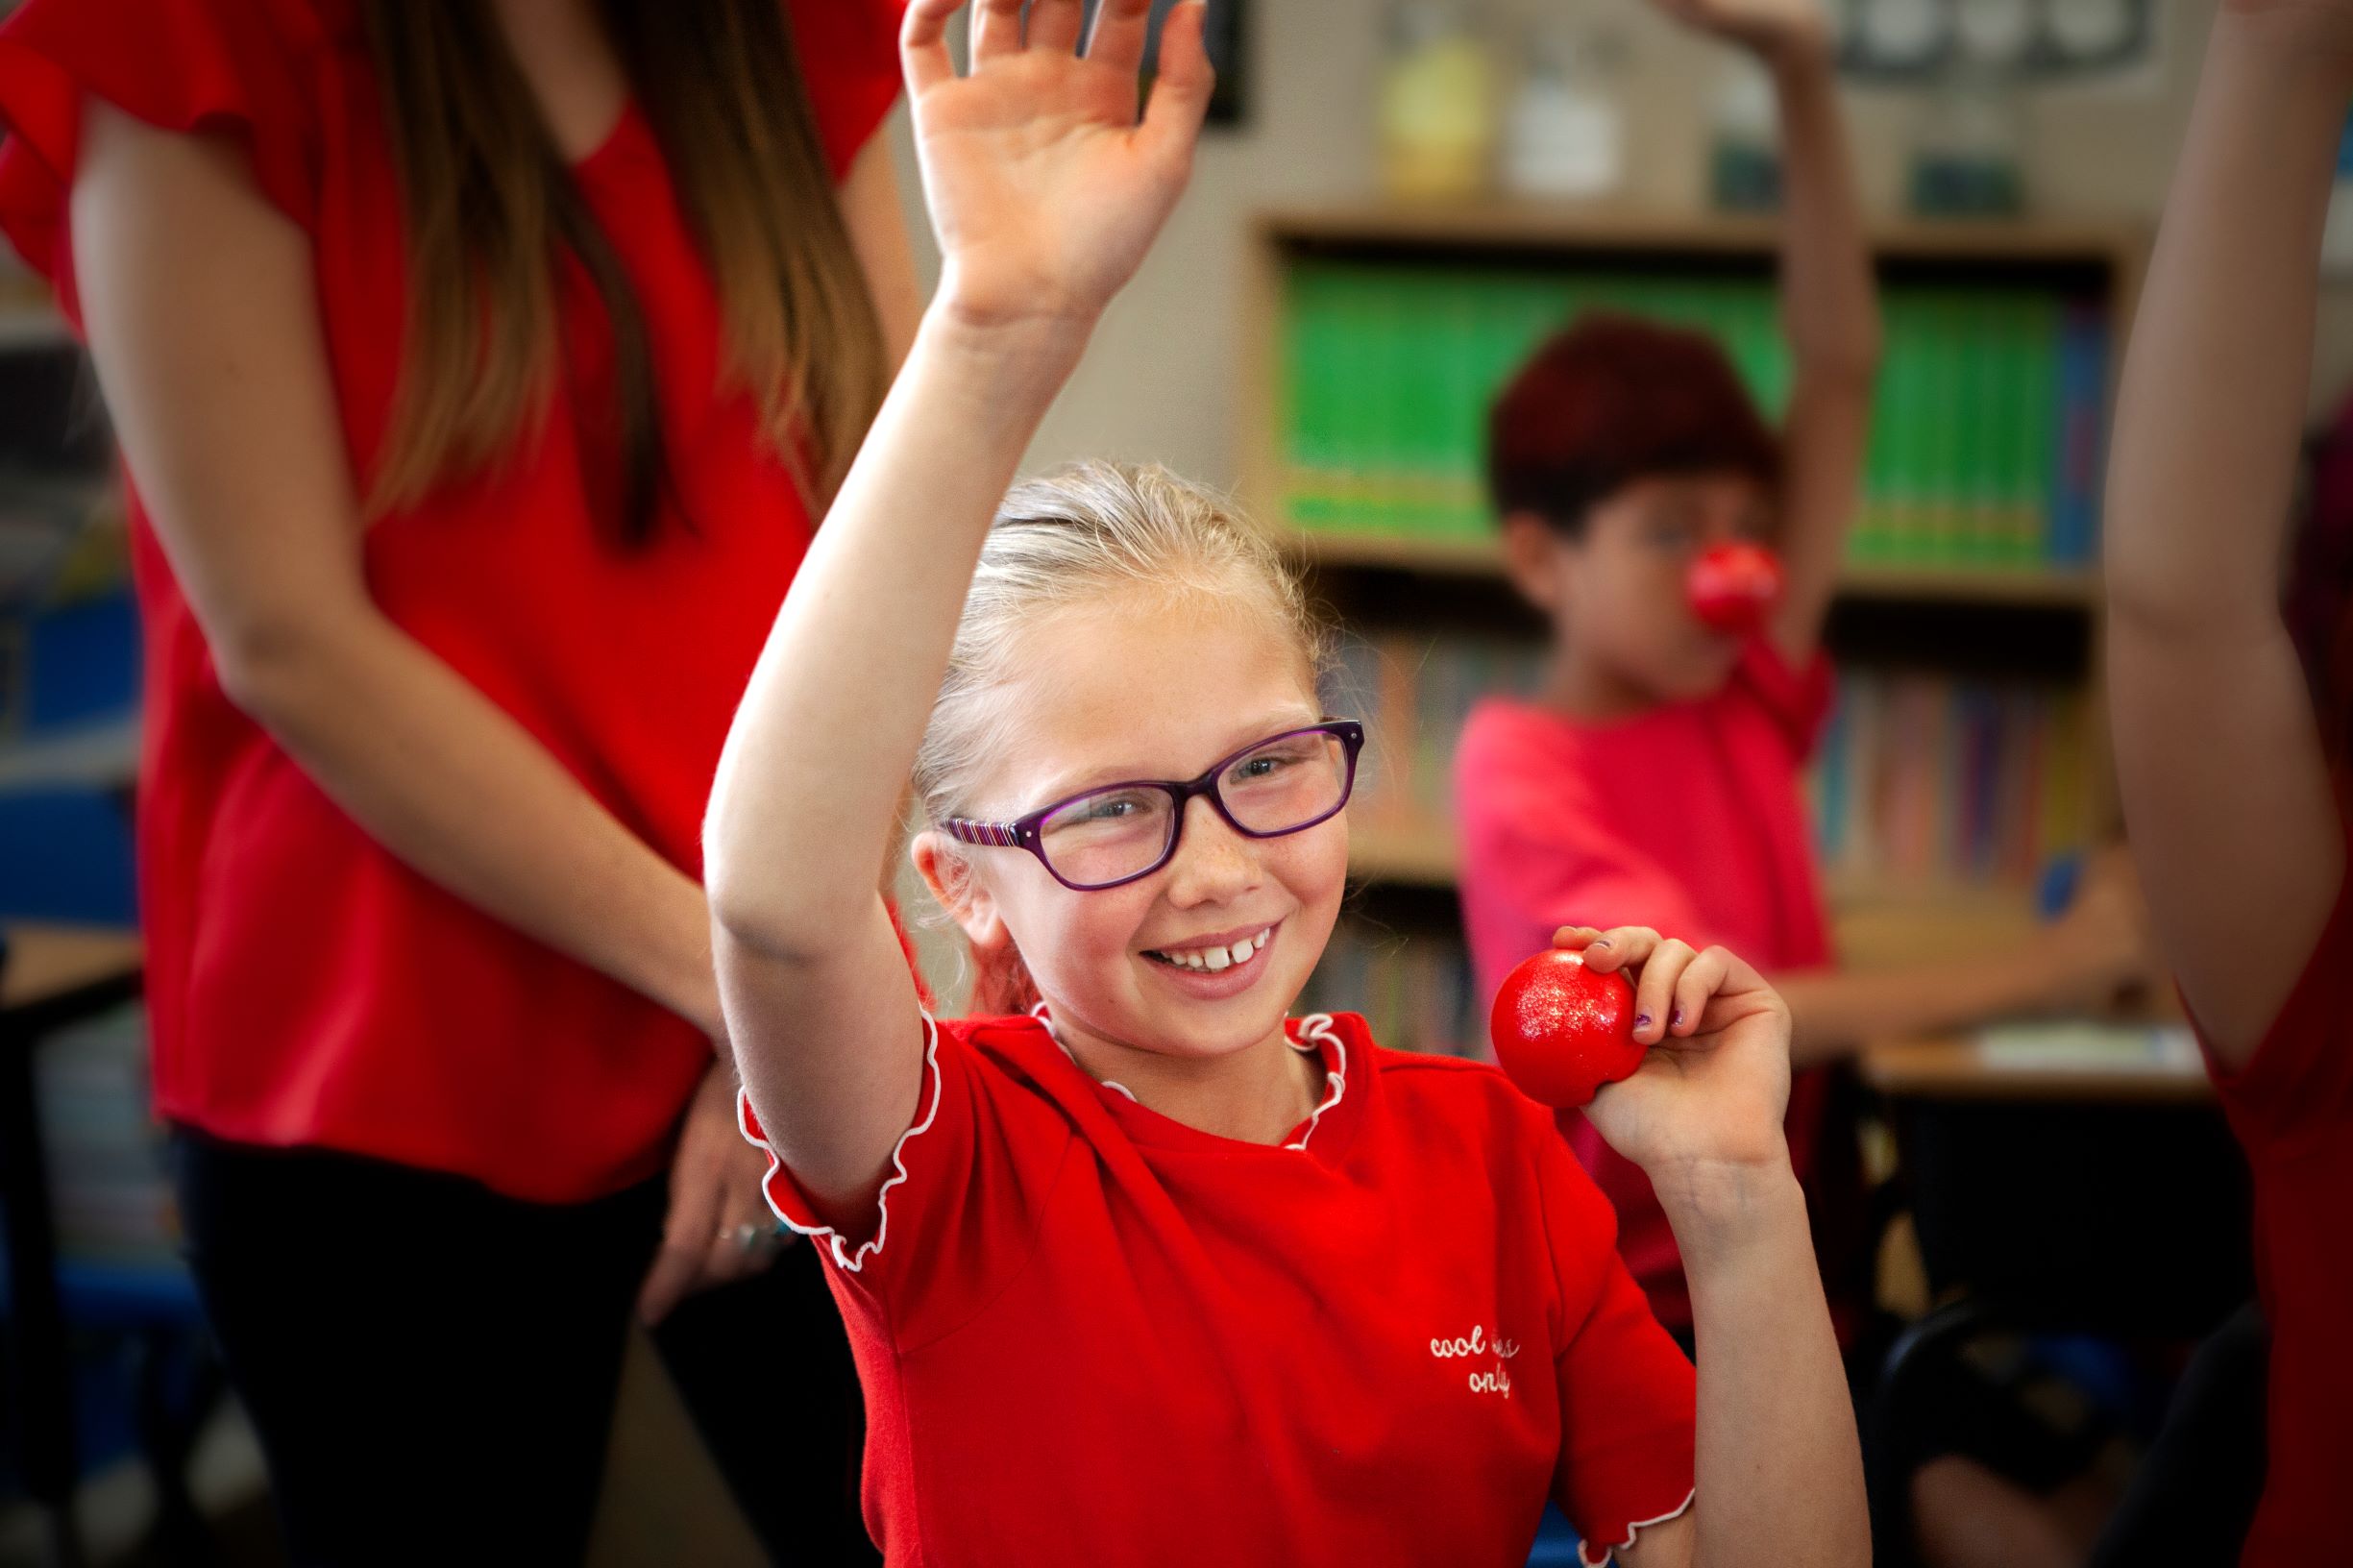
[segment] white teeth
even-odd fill
[[[1175,966],[1205,972],[1216,972],[1246,963],[1264,947],[1273,933],[1270,927],[1249,938],[1222,946],[1195,949],[1160,949],[1158,955]]]

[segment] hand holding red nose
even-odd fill
[[[1729,541],[1709,547],[1692,561],[1685,579],[1686,600],[1698,620],[1714,630],[1734,635],[1751,635],[1758,630],[1784,592],[1784,572],[1777,557],[1762,546]]]
[[[1599,973],[1587,968],[1580,951],[1552,948],[1524,961],[1505,978],[1490,1015],[1491,1037],[1501,1066],[1529,1097],[1562,1110],[1589,1104],[1600,1088],[1631,1075],[1644,1059],[1648,1048],[1633,1040],[1635,992],[1623,973]]]

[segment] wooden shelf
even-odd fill
[[[2101,600],[2098,576],[2089,569],[1851,565],[1842,572],[1838,593],[1848,599],[1900,601],[1940,601],[2094,610]],[[1298,561],[1325,570],[1384,570],[1500,580],[1504,573],[1500,543],[1490,538],[1439,538],[1295,529],[1280,542]]]
[[[1366,246],[1454,251],[1478,248],[1547,252],[1638,253],[1668,251],[1773,259],[1782,230],[1778,215],[1731,214],[1604,204],[1483,199],[1454,202],[1370,201],[1277,208],[1259,215],[1260,237],[1283,245]],[[1866,224],[1868,243],[1882,258],[2028,263],[2125,262],[2136,272],[2148,247],[2148,229],[2136,223],[2051,219],[1940,220],[1890,215],[1872,218]]]
[[[1459,853],[1451,832],[1442,826],[1412,829],[1359,828],[1352,823],[1349,863],[1350,875],[1361,881],[1421,888],[1452,888],[1457,881]]]

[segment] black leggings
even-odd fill
[[[304,1568],[382,1563],[571,1564],[582,1560],[601,1478],[628,1321],[662,1226],[667,1187],[658,1179],[589,1204],[549,1206],[518,1202],[458,1177],[323,1150],[276,1151],[221,1142],[183,1129],[174,1136],[175,1170],[191,1267],[229,1371],[261,1440],[292,1559]],[[652,1335],[684,1402],[771,1559],[781,1564],[870,1564],[879,1561],[857,1517],[855,1489],[863,1417],[845,1334],[812,1247],[798,1245],[762,1275],[690,1297]]]

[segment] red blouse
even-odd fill
[[[899,1142],[870,1234],[846,1237],[821,1226],[787,1169],[772,1165],[767,1191],[779,1216],[820,1239],[867,1389],[866,1516],[892,1568],[1054,1561],[1519,1568],[1549,1496],[1581,1530],[1591,1563],[1692,1500],[1695,1376],[1617,1256],[1612,1212],[1541,1111],[1486,1066],[1379,1049],[1354,1014],[1296,1023],[1294,1046],[1320,1055],[1328,1087],[1322,1105],[1279,1147],[1227,1139],[1174,1122],[1081,1071],[1036,1017],[946,1021],[931,1031],[917,1123]]]
[[[461,1174],[528,1200],[583,1200],[652,1174],[711,1051],[694,1026],[430,885],[364,833],[222,691],[198,626],[151,528],[132,477],[133,550],[147,646],[138,837],[157,1090],[161,1114],[225,1139],[265,1145],[318,1144]],[[371,527],[363,552],[368,583],[382,613],[513,717],[629,829],[691,875],[699,875],[699,824],[729,719],[812,527],[788,473],[759,436],[752,400],[720,385],[721,321],[714,285],[678,209],[655,137],[632,104],[608,140],[572,171],[626,269],[648,321],[676,504],[652,548],[633,554],[608,542],[579,432],[563,417],[491,477],[449,486]],[[66,210],[86,94],[164,129],[216,134],[242,147],[264,196],[306,231],[343,433],[362,481],[383,448],[403,342],[402,207],[355,0],[31,0],[0,29],[0,226],[79,324]],[[789,0],[817,119],[839,176],[896,96],[895,0]],[[566,279],[562,329],[575,396],[557,406],[605,407],[595,381],[610,336],[591,288]]]
[[[2243,1568],[2300,1568],[2309,1564],[2353,1562],[2353,1518],[2343,1496],[2353,1466],[2353,1257],[2344,1215],[2353,1201],[2353,874],[2348,876],[2301,976],[2247,1065],[2234,1071],[2208,1053],[2208,1066],[2228,1119],[2247,1156],[2253,1182],[2256,1279],[2271,1335],[2267,1395],[2267,1482],[2240,1560]]]

